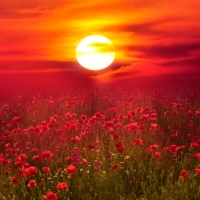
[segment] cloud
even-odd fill
[[[146,19],[138,22],[138,21],[133,22],[129,21],[126,21],[123,25],[122,23],[120,24],[111,25],[103,27],[102,30],[103,31],[107,30],[108,31],[114,32],[118,31],[129,32],[134,33],[132,34],[140,36],[145,35],[153,35],[168,34],[170,30],[167,30],[163,31],[162,27],[161,29],[162,24],[173,22],[173,23],[181,20],[185,20],[188,18],[185,16],[178,16],[180,17],[174,16],[162,16],[158,18],[156,17],[152,19],[153,18]]]
[[[87,46],[93,47],[97,50],[94,51],[106,53],[111,53],[109,52],[113,53],[114,49],[114,46],[109,43],[98,42],[92,43]]]
[[[140,45],[131,45],[127,47],[126,51],[137,51],[143,53],[143,55],[149,58],[153,58],[157,57],[167,59],[171,59],[183,57],[188,57],[192,51],[200,51],[200,41],[195,43],[188,43],[185,41],[187,43],[166,45],[165,44],[147,45],[146,46]]]
[[[17,49],[16,50],[8,49],[9,50],[0,51],[0,56],[3,56],[1,55],[5,56],[9,56],[12,55],[10,56],[17,55],[25,55],[29,54],[29,52]]]
[[[100,82],[107,82],[105,83],[113,82],[121,80],[127,80],[132,79],[138,77],[151,77],[163,75],[179,75],[189,73],[191,73],[190,69],[191,68],[187,66],[183,66],[181,69],[174,66],[169,68],[164,67],[160,65],[152,64],[154,63],[142,62],[136,62],[126,66],[120,66],[122,67],[115,70],[111,70],[103,74],[102,74],[95,76],[91,76],[91,78]]]
[[[176,67],[181,69],[182,66],[188,66],[190,68],[191,72],[195,72],[196,73],[200,72],[200,58],[199,57],[195,58],[188,58],[180,60],[172,61],[166,61],[160,64],[165,67]]]
[[[4,74],[27,73],[36,73],[55,72],[59,72],[72,71],[77,72],[79,69],[77,63],[71,62],[65,62],[51,61],[33,60],[22,61],[12,60],[14,61],[11,60],[7,61],[0,61],[0,74]]]
[[[42,0],[44,1],[38,0],[28,0],[30,1],[23,0],[19,0],[15,1],[11,0],[7,0],[0,4],[0,19],[9,19],[24,18],[28,18],[37,17],[43,14],[45,10],[50,10],[54,9],[59,6],[63,3],[66,1],[64,0],[50,0],[52,1],[46,0]]]

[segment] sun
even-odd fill
[[[114,46],[111,41],[107,38],[103,36],[99,35],[92,35],[83,39],[78,45],[76,49],[76,57],[79,64],[83,67],[90,70],[99,70],[103,69],[107,67],[114,61],[115,55],[115,51]]]

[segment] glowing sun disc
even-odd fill
[[[79,64],[83,67],[90,70],[100,70],[105,68],[109,66],[114,60],[115,56],[115,52],[114,47],[111,41],[107,38],[103,36],[99,35],[92,35],[83,39],[78,45],[76,49],[76,57]]]

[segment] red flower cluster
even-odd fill
[[[180,150],[184,150],[185,148],[185,146],[184,145],[180,146],[175,145],[177,144],[173,144],[168,147],[164,147],[165,152],[171,154],[176,155],[179,149]]]
[[[158,145],[154,144],[155,145],[149,145],[151,146],[147,148],[146,151],[147,152],[149,153],[152,152],[156,151],[158,149]]]

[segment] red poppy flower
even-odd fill
[[[153,152],[158,149],[158,145],[154,144],[155,145],[150,145],[150,147],[146,149],[146,153],[147,152],[150,153],[148,152]]]
[[[197,142],[200,143],[200,136],[193,136],[192,139],[193,142]]]
[[[17,166],[21,166],[25,163],[23,161],[19,160],[18,161],[16,157],[15,161],[15,165]]]
[[[73,162],[73,158],[69,156],[66,158],[66,160],[68,163],[72,163]]]
[[[161,153],[159,152],[155,152],[154,154],[154,158],[161,159],[162,159]]]
[[[145,114],[141,115],[139,119],[140,121],[144,121],[148,120],[150,115],[148,114]]]
[[[59,139],[61,140],[60,141],[64,143],[67,142],[67,139],[63,137]]]
[[[43,151],[41,154],[42,158],[44,158],[44,160],[48,161],[49,160],[55,155],[50,151]]]
[[[45,173],[50,173],[50,168],[48,167],[42,167],[42,171]]]
[[[143,143],[142,139],[135,139],[137,140],[133,140],[135,141],[133,142],[135,146],[143,145],[141,144]]]
[[[173,110],[173,115],[176,115],[174,116],[178,115],[178,111],[177,110]]]
[[[143,112],[143,108],[142,107],[138,107],[137,109],[136,107],[136,111],[139,113]]]
[[[87,146],[89,150],[95,149],[96,145],[95,144],[91,144]]]
[[[34,153],[38,151],[38,149],[37,148],[33,148],[29,151],[33,153]]]
[[[125,151],[125,147],[123,146],[121,146],[117,148],[118,152],[120,152],[121,153]]]
[[[3,104],[3,108],[7,110],[9,109],[9,105],[7,104],[5,104],[4,106]]]
[[[76,130],[77,128],[75,124],[70,124],[69,129],[70,130]]]
[[[19,184],[20,181],[14,176],[11,178],[11,182],[14,184]]]
[[[196,111],[196,116],[200,116],[200,111]]]
[[[200,152],[194,154],[194,158],[199,159],[200,159]]]
[[[35,175],[33,174],[35,174],[37,170],[36,167],[32,166],[23,170],[25,173],[26,178],[27,177],[31,177]]]
[[[187,110],[189,111],[185,113],[184,116],[189,117],[187,116],[192,116],[193,114],[193,110]]]
[[[184,150],[186,148],[185,145],[182,145],[177,148],[180,150]]]
[[[37,185],[35,180],[30,180],[28,184],[26,185],[30,188],[33,188]]]
[[[120,139],[122,137],[118,134],[120,133],[118,133],[117,132],[113,134],[114,140]]]
[[[64,182],[60,182],[62,183],[58,183],[57,188],[57,190],[64,190],[68,188],[68,185]]]
[[[192,142],[190,145],[190,147],[196,149],[200,149],[200,144],[199,144],[196,142]]]
[[[196,127],[196,129],[194,129],[198,132],[200,132],[200,128]],[[200,112],[199,111],[199,113],[200,113]]]
[[[5,168],[5,173],[7,174],[11,174],[12,173],[12,169],[11,168],[7,168],[6,170]]]
[[[121,164],[118,164],[118,163],[114,165],[111,169],[111,170],[115,170],[121,168]]]
[[[97,165],[97,166],[94,167],[94,171],[97,172],[101,170],[101,167]]]
[[[112,152],[109,152],[108,155],[109,160],[112,160],[113,154]]]
[[[38,111],[34,111],[33,114],[36,115],[38,114]]]
[[[187,125],[187,127],[192,127],[194,124],[194,120],[190,120]]]
[[[158,130],[158,124],[153,124],[153,122],[150,126],[149,130],[153,132]]]
[[[39,162],[43,159],[42,158],[40,155],[34,155],[36,156],[33,156],[32,160],[36,160],[34,161]]]
[[[66,169],[65,167],[65,171],[69,173],[70,175],[74,175],[76,172],[76,167],[73,165],[69,165]]]
[[[143,131],[147,130],[146,129],[146,126],[143,124],[141,124],[138,126],[138,130]]]
[[[57,152],[61,151],[60,150],[60,146],[54,146],[53,149]]]
[[[21,119],[22,118],[18,116],[16,117],[15,117],[11,120],[16,123],[17,121],[18,123]]]
[[[102,167],[103,165],[104,164],[100,161],[97,161],[96,165]]]
[[[179,147],[177,145],[173,144],[174,145],[170,145],[169,150],[170,150],[172,154],[176,154],[179,149]]]
[[[172,137],[173,139],[177,139],[179,137],[180,133],[181,132],[177,132],[173,134],[172,133]]]
[[[113,127],[114,125],[114,123],[111,119],[110,121],[106,121],[105,126],[108,127]]]
[[[70,139],[71,142],[74,143],[80,142],[80,137],[79,139],[76,135],[76,137]]]
[[[181,170],[179,179],[180,178],[181,179],[185,179],[189,177],[189,174],[187,170],[183,169],[184,170]]]
[[[82,121],[87,119],[87,116],[85,115],[81,115],[81,119]]]
[[[45,194],[44,200],[58,200],[57,194],[51,191],[49,192],[47,192],[46,196]]]
[[[1,163],[5,166],[9,166],[11,162],[10,160],[2,159],[2,161],[0,163]]]
[[[125,128],[133,133],[136,133],[136,131],[138,128],[138,123],[136,122],[132,122],[134,123],[131,123],[125,126]]]
[[[84,158],[82,160],[82,164],[87,165],[88,165],[88,161]]]
[[[29,163],[24,163],[23,166],[25,168],[27,168],[31,166]]]
[[[58,135],[62,134],[62,130],[61,129],[57,129],[56,132],[57,136]]]
[[[78,115],[76,113],[72,113],[70,116],[70,118],[74,118]]]
[[[27,158],[26,154],[21,154],[18,156],[18,160],[19,159],[23,161]]]
[[[123,146],[124,145],[120,142],[119,142],[114,145],[118,148]]]
[[[199,164],[197,168],[195,168],[196,173],[200,175],[200,166]]]
[[[170,113],[170,111],[166,111],[165,110],[164,115],[169,115]]]

